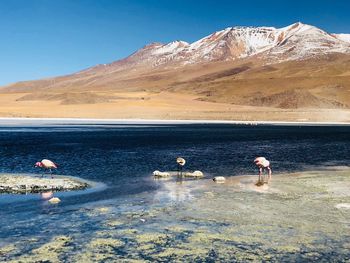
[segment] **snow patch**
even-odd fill
[[[332,34],[333,36],[340,40],[345,42],[350,43],[350,34]]]
[[[259,54],[260,57],[268,61],[275,62],[280,62],[290,60],[299,60],[331,53],[350,53],[350,34],[330,34],[314,26],[298,22],[282,28],[266,27],[229,27],[206,36],[201,39],[190,44],[184,41],[175,41],[165,44],[157,43],[153,43],[136,52],[126,59],[129,63],[136,64],[144,64],[156,67],[167,64],[174,66],[192,64],[210,61],[228,61],[251,56]]]

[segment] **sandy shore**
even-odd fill
[[[174,120],[152,119],[107,119],[85,118],[30,118],[8,117],[0,117],[0,125],[4,126],[37,125],[67,125],[92,124],[90,125],[99,124],[112,124],[129,125],[127,124],[142,125],[181,124],[232,124],[255,125],[295,125],[299,126],[306,125],[306,126],[313,125],[324,125],[328,126],[337,125],[350,125],[350,122],[312,121],[251,121],[229,120],[205,120],[207,119],[199,120],[192,119]]]
[[[200,101],[197,96],[189,94],[176,94],[168,92],[153,93],[137,92],[132,93],[117,93],[113,95],[121,99],[106,102],[69,104],[63,104],[59,101],[53,100],[21,100],[22,97],[28,95],[27,93],[4,93],[0,94],[0,116],[5,117],[53,118],[74,118],[109,119],[138,119],[161,120],[208,120],[249,121],[284,121],[317,122],[350,122],[350,109],[305,108],[291,109],[237,105],[229,103],[219,102]]]

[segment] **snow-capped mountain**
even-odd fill
[[[141,117],[148,108],[151,117],[171,118],[176,111],[191,112],[183,109],[191,104],[203,107],[204,112],[197,116],[206,116],[211,111],[221,113],[235,105],[249,106],[239,118],[246,119],[250,110],[256,117],[255,107],[293,109],[305,108],[350,109],[350,34],[330,34],[316,27],[300,23],[296,23],[283,28],[265,27],[230,27],[212,34],[192,43],[181,41],[174,41],[167,44],[153,43],[142,48],[126,58],[112,63],[95,66],[73,74],[40,80],[19,82],[1,88],[0,92],[6,98],[16,98],[12,101],[14,109],[27,109],[28,105],[38,105],[39,112],[35,116],[43,116],[41,112],[51,112],[54,101],[61,104],[63,112],[77,104],[76,112],[83,108],[94,114],[101,109],[106,112],[104,116]],[[305,118],[305,111],[300,114],[292,118]],[[94,103],[102,106],[97,108],[90,108]],[[169,107],[170,111],[165,113],[162,107]],[[16,116],[16,110],[11,110],[9,114]],[[275,113],[261,116],[275,116]],[[40,104],[50,102],[44,107]],[[289,63],[279,63],[285,61]]]
[[[346,42],[350,43],[350,34],[332,34],[332,36],[336,37],[336,38],[345,42]]]
[[[272,63],[290,60],[299,60],[331,53],[350,53],[350,34],[330,34],[316,27],[299,22],[283,28],[265,27],[230,27],[212,34],[190,44],[183,41],[175,41],[167,44],[153,43],[144,47],[125,59],[113,64],[141,65],[145,65],[154,67],[192,64],[215,61],[230,61],[238,59],[250,57],[256,55]]]

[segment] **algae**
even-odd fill
[[[106,222],[106,225],[110,227],[116,227],[120,226],[124,224],[124,222],[122,222],[119,220],[110,220]]]
[[[69,246],[72,240],[69,236],[55,236],[49,243],[44,244],[39,247],[32,250],[26,255],[21,256],[14,259],[8,262],[26,263],[29,262],[49,262],[56,263],[62,262],[62,258],[64,253],[70,249]]]
[[[255,186],[256,177],[228,178],[225,184],[217,185],[208,180],[191,181],[181,184],[175,184],[170,181],[163,182],[171,186],[162,188],[155,193],[153,203],[147,193],[137,195],[137,202],[125,204],[119,212],[112,206],[100,206],[92,208],[86,217],[86,210],[80,208],[74,218],[84,217],[94,228],[86,232],[79,231],[85,225],[67,221],[67,226],[76,230],[68,237],[56,237],[46,244],[39,244],[40,238],[32,244],[37,247],[28,250],[17,243],[7,249],[0,248],[0,258],[12,259],[16,262],[24,262],[36,259],[73,262],[184,262],[230,262],[234,261],[245,262],[318,261],[349,261],[350,237],[350,214],[346,204],[350,204],[350,195],[344,190],[350,183],[350,170],[333,171],[330,177],[327,171],[307,172],[274,176],[265,189]],[[147,200],[147,204],[138,202],[143,199]],[[179,199],[178,193],[186,193]],[[176,195],[176,199],[168,198]],[[140,219],[146,219],[141,224]],[[17,256],[22,251],[23,255]]]
[[[135,236],[136,241],[139,243],[152,243],[158,245],[164,245],[168,237],[168,235],[160,233],[143,233],[145,234],[140,234]]]
[[[17,250],[16,246],[14,244],[10,244],[2,247],[0,247],[0,259],[9,257],[12,254]]]
[[[108,262],[108,260],[112,260],[115,259],[115,251],[120,247],[124,245],[125,244],[121,241],[117,239],[111,238],[95,238],[90,241],[84,248],[82,253],[80,253],[74,257],[73,261],[76,262]]]

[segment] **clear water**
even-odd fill
[[[252,174],[257,173],[252,161],[257,156],[265,156],[271,161],[274,174],[305,170],[320,166],[348,165],[350,157],[350,127],[338,126],[329,127],[323,126],[279,126],[259,125],[255,126],[239,125],[90,125],[35,127],[8,127],[0,128],[0,173],[35,173],[39,172],[32,166],[35,162],[44,158],[49,158],[59,164],[58,174],[74,176],[106,184],[104,189],[56,194],[63,200],[59,205],[53,206],[44,201],[37,195],[0,195],[0,246],[35,237],[44,242],[58,235],[68,235],[73,236],[83,232],[85,237],[94,236],[97,231],[105,229],[98,224],[106,219],[102,212],[94,217],[84,211],[97,207],[109,207],[115,216],[135,211],[145,211],[152,206],[160,209],[174,203],[174,199],[153,199],[161,191],[166,191],[162,182],[153,180],[151,173],[155,170],[176,170],[175,158],[180,155],[187,160],[186,169],[203,171],[208,178],[218,175],[231,176]],[[27,253],[31,248],[30,244],[18,251],[16,256]],[[180,207],[183,200],[178,199],[178,204]],[[196,182],[192,182],[192,186],[196,188]],[[128,253],[116,250],[115,253]]]

